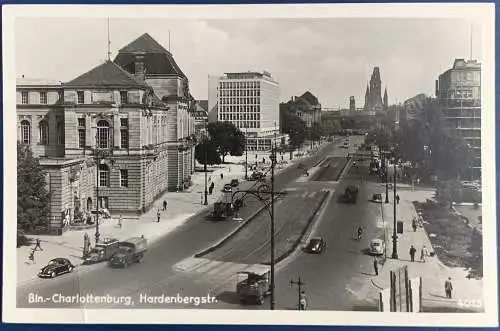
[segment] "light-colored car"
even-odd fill
[[[385,243],[383,240],[379,239],[372,239],[370,243],[370,253],[374,255],[383,255],[385,251]]]

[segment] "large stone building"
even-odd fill
[[[364,110],[369,111],[378,111],[387,110],[388,104],[387,89],[385,89],[384,95],[382,100],[381,87],[381,83],[380,72],[379,67],[374,67],[374,69],[369,83],[367,86],[365,94],[365,101]]]
[[[208,86],[208,118],[209,122],[222,121],[231,122],[243,132],[246,136],[247,145],[249,150],[269,150],[274,143],[280,146],[284,138],[279,133],[279,85],[267,71],[262,73],[256,72],[247,72],[227,73],[223,76],[209,77]]]
[[[436,82],[436,94],[444,117],[452,128],[473,148],[475,156],[475,160],[470,172],[471,179],[481,179],[481,64],[474,60],[455,59],[453,67],[441,74]]]
[[[67,83],[46,82],[21,79],[17,82],[18,141],[30,145],[47,171],[48,185],[52,195],[50,213],[51,227],[56,228],[63,226],[63,220],[69,221],[87,215],[98,206],[107,209],[112,213],[129,214],[139,214],[150,208],[157,197],[167,190],[180,190],[189,185],[191,175],[194,171],[194,119],[191,115],[192,98],[189,93],[188,80],[175,63],[171,54],[149,36],[145,34],[120,50],[114,62],[107,61]]]
[[[280,115],[282,119],[285,111],[295,115],[301,119],[305,123],[306,127],[310,128],[315,124],[319,124],[321,121],[321,104],[317,98],[311,92],[307,91],[299,97],[293,96],[288,102],[280,104]]]

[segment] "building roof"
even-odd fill
[[[63,82],[56,80],[49,79],[35,78],[25,78],[24,75],[21,77],[16,78],[16,85],[19,86],[61,86]]]
[[[100,86],[98,87],[111,86],[136,87],[143,87],[147,86],[145,82],[142,82],[135,77],[124,70],[120,66],[108,60],[106,62],[77,77],[71,81],[63,84],[65,87],[93,87]]]
[[[319,105],[319,101],[318,101],[317,97],[314,96],[311,92],[307,91],[299,98],[306,100],[309,104],[314,105]]]
[[[186,78],[185,74],[182,71],[173,58],[172,54],[162,46],[147,33],[145,33],[121,49],[119,51],[114,61],[124,69],[130,73],[135,73],[135,68],[136,56],[141,54],[144,65],[146,75],[173,75]]]
[[[208,100],[199,100],[198,99],[197,104],[206,111],[208,111]]]

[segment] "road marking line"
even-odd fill
[[[314,191],[310,194],[309,194],[308,198],[312,198],[316,195],[317,191]]]
[[[204,273],[210,270],[218,267],[223,263],[222,261],[210,260],[211,261],[191,271],[194,271],[198,273]]]
[[[307,194],[308,196],[308,191],[304,191],[304,192],[301,197],[302,199],[306,198]]]

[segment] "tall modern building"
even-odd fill
[[[442,109],[443,115],[449,124],[474,150],[475,159],[470,174],[471,179],[481,179],[481,64],[474,60],[455,59],[453,67],[441,74],[436,82],[436,95]]]
[[[66,83],[20,78],[17,82],[17,103],[18,139],[22,144],[30,146],[47,172],[47,185],[51,193],[50,212],[50,224],[53,229],[63,228],[66,223],[86,219],[98,208],[105,208],[116,214],[139,214],[151,208],[156,198],[166,191],[181,190],[190,184],[190,179],[194,169],[194,145],[195,121],[192,113],[193,99],[189,92],[188,81],[173,59],[172,55],[146,33],[120,50],[114,62],[109,60],[102,63]]]
[[[209,112],[208,116],[209,122],[220,121],[227,121],[232,123],[246,134],[248,150],[269,150],[276,140],[277,145],[282,144],[282,137],[279,132],[279,85],[268,72],[250,72],[227,73],[223,76],[209,76],[208,93],[208,106]]]

